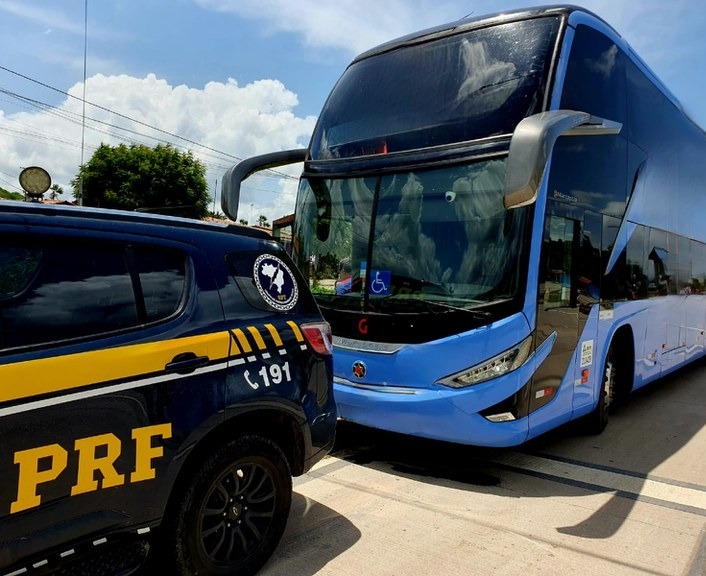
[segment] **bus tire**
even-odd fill
[[[288,519],[292,494],[292,478],[287,460],[281,449],[269,439],[254,435],[245,435],[217,447],[199,465],[190,481],[177,499],[164,527],[164,550],[168,551],[162,561],[172,564],[170,572],[180,576],[211,575],[218,576],[235,575],[242,576],[253,575],[265,564],[280,541]]]

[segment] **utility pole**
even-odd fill
[[[79,185],[77,203],[79,206],[83,205],[83,170],[85,142],[85,125],[86,103],[86,88],[87,66],[87,20],[88,0],[85,0],[84,5],[84,49],[83,72],[83,88],[82,105],[83,109],[82,114],[81,151],[80,163],[79,170],[80,170]]]
[[[217,179],[215,180],[214,191],[213,206],[213,210],[212,210],[215,215],[216,211],[216,201],[217,191],[218,181]]]

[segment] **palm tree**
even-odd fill
[[[64,192],[63,188],[57,184],[53,184],[50,188],[50,193],[49,198],[52,200],[56,200],[58,195],[62,195]]]

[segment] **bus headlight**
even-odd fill
[[[441,379],[436,383],[453,388],[461,388],[474,385],[506,374],[520,367],[527,361],[531,354],[532,334],[517,345],[505,351],[482,363]]]

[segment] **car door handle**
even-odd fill
[[[179,374],[187,374],[206,364],[210,361],[208,356],[198,356],[192,352],[187,352],[176,355],[170,362],[165,365],[165,371],[170,372],[175,372]]]

